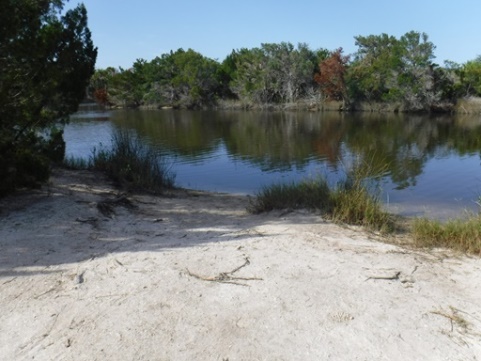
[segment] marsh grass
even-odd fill
[[[412,236],[416,246],[425,248],[444,247],[453,249],[459,251],[474,254],[481,255],[481,215],[474,215],[464,220],[458,219],[448,221],[444,223],[436,220],[431,220],[424,218],[414,220],[412,228]]]
[[[350,188],[338,187],[333,191],[331,196],[333,205],[330,215],[335,222],[364,226],[368,228],[387,233],[393,232],[396,228],[394,216],[385,211],[377,195],[369,192],[368,189],[362,186],[355,186]]]
[[[319,177],[313,180],[304,180],[298,183],[284,184],[276,184],[263,188],[251,202],[248,210],[253,213],[259,213],[279,209],[299,209],[303,208],[319,210],[325,216],[336,222],[364,226],[371,229],[383,232],[391,232],[395,230],[395,218],[384,210],[378,196],[380,192],[379,184],[367,176],[374,171],[368,164],[364,163],[354,166],[342,181],[333,186],[329,185],[325,178]]]
[[[455,107],[456,112],[462,114],[477,114],[481,113],[481,98],[479,97],[468,97],[470,98],[466,98],[458,99],[458,100]]]
[[[270,185],[263,188],[250,203],[248,210],[252,213],[256,214],[277,209],[293,209],[306,208],[312,210],[320,210],[325,211],[330,208],[330,190],[327,182],[323,177],[318,179],[306,180],[296,183],[282,184],[282,183]]]
[[[162,193],[164,190],[174,188],[174,183],[175,175],[173,175],[168,166],[157,152],[147,145],[139,138],[125,131],[116,131],[112,138],[112,146],[110,150],[102,149],[98,150],[94,149],[93,153],[89,160],[70,158],[63,163],[68,167],[78,169],[91,169],[104,172],[114,181],[127,190],[140,191],[145,191],[153,193]]]
[[[70,156],[70,157],[64,159],[63,164],[63,166],[67,168],[68,169],[78,170],[91,168],[91,160],[87,159]]]

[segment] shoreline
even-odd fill
[[[217,104],[198,109],[209,109],[223,111],[283,111],[287,112],[294,111],[327,112],[368,113],[431,114],[472,115],[481,114],[481,98],[477,97],[471,97],[457,99],[456,103],[441,103],[433,104],[429,110],[414,110],[404,109],[403,105],[399,103],[360,102],[352,105],[347,108],[342,101],[326,101],[322,102],[316,101],[302,100],[292,103],[284,103],[280,104],[274,103],[261,104],[247,103],[237,100],[222,100]],[[172,105],[158,104],[147,104],[135,106],[110,104],[107,109],[130,109],[153,110],[173,110],[190,109],[183,107],[176,107]]]
[[[325,221],[319,215],[303,211],[281,212],[253,215],[246,213],[247,196],[180,190],[167,197],[156,197],[144,194],[122,194],[103,177],[88,171],[55,170],[50,184],[39,191],[27,191],[0,201],[0,284],[2,289],[0,301],[0,352],[6,359],[69,360],[139,360],[143,359],[188,360],[308,360],[333,359],[422,360],[481,359],[481,297],[481,260],[442,249],[426,251],[389,243],[357,227],[343,227]]]

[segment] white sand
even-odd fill
[[[145,195],[129,196],[136,209],[114,205],[115,214],[108,217],[99,212],[98,202],[115,198],[117,191],[99,176],[86,172],[57,172],[50,188],[0,200],[0,360],[11,360],[318,360],[481,360],[481,262],[479,258],[459,256],[440,250],[428,252],[390,245],[359,229],[340,227],[323,221],[318,215],[302,212],[251,215],[246,212],[248,198],[227,195],[179,192],[172,198],[158,198]]]

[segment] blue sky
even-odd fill
[[[262,43],[276,43],[284,41],[293,43],[306,42],[312,49],[325,48],[332,50],[342,46],[348,55],[356,51],[354,35],[378,35],[384,33],[398,37],[411,30],[428,33],[430,39],[436,46],[436,62],[442,65],[445,59],[463,63],[481,54],[481,0],[346,0],[342,1],[308,0],[237,0],[82,0],[88,10],[89,24],[95,45],[99,48],[97,69],[109,66],[129,68],[137,58],[150,60],[159,55],[180,48],[192,48],[207,57],[221,61],[234,49],[258,47]],[[69,6],[75,5],[80,1],[70,0]]]

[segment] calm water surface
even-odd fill
[[[407,215],[423,215],[439,218],[462,216],[466,210],[478,211],[477,200],[481,192],[481,118],[477,116],[442,116],[379,114],[357,114],[290,112],[286,113],[258,112],[196,111],[123,111],[100,112],[90,109],[75,115],[65,130],[67,156],[90,157],[93,147],[110,146],[112,133],[117,129],[127,129],[138,135],[146,142],[162,152],[176,177],[177,185],[194,189],[245,194],[253,194],[263,186],[277,182],[294,181],[322,174],[332,182],[340,178],[356,159],[363,159],[373,164],[381,181],[383,200],[390,211]]]

